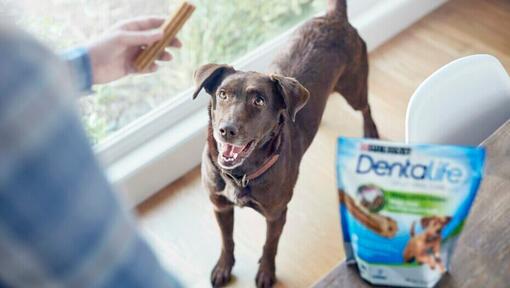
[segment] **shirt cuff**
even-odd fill
[[[86,48],[82,47],[78,48],[71,49],[62,53],[62,58],[67,62],[69,67],[71,68],[71,72],[74,80],[79,90],[84,94],[92,94],[92,68],[91,63],[90,56]]]

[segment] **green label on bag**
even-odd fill
[[[445,215],[444,206],[446,199],[442,197],[430,195],[395,191],[383,191],[385,202],[383,210],[389,212],[422,215]]]

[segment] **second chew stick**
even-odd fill
[[[348,195],[343,191],[339,189],[338,192],[339,192],[340,202],[344,204],[352,215],[361,223],[369,229],[378,234],[384,237],[389,238],[394,237],[398,231],[398,227],[396,221],[389,217],[368,211],[369,210],[357,204],[355,200]]]
[[[149,67],[163,51],[175,37],[184,24],[195,10],[195,6],[189,3],[184,1],[171,17],[162,25],[164,33],[163,38],[159,41],[156,42],[143,51],[135,60],[134,64],[135,68],[139,71],[144,71],[149,68]]]

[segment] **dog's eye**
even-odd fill
[[[218,97],[222,100],[226,100],[227,99],[227,95],[225,91],[224,90],[220,90],[218,93]]]
[[[254,99],[254,104],[257,106],[263,106],[265,105],[265,101],[262,97],[258,96]]]

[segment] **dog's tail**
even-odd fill
[[[413,221],[410,228],[410,234],[411,238],[415,236],[415,222],[417,221]]]
[[[346,0],[328,0],[328,14],[330,15],[339,16],[343,18],[347,18],[347,7]]]

